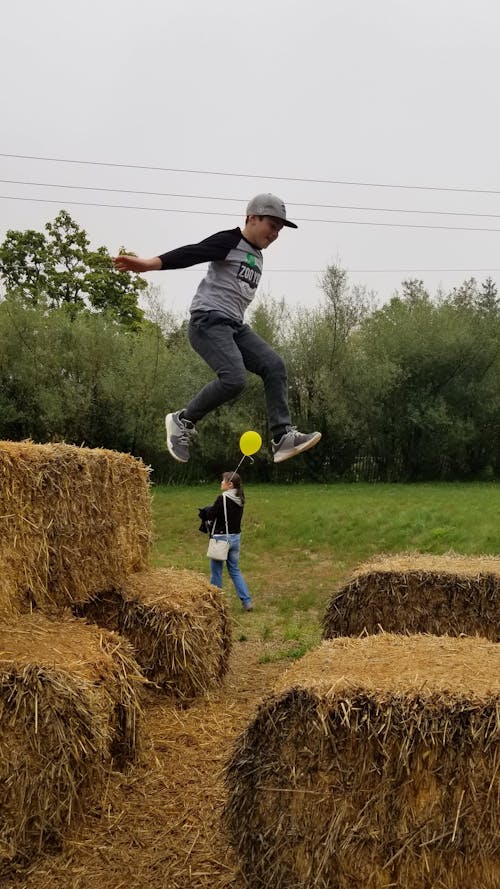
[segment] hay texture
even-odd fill
[[[18,574],[7,560],[0,558],[0,620],[10,619],[16,613],[18,602],[18,585],[17,580]],[[0,549],[2,545],[0,541]]]
[[[56,609],[84,600],[94,593],[121,583],[129,573],[140,570],[146,565],[151,539],[151,515],[147,468],[138,460],[128,455],[104,449],[89,449],[60,444],[35,445],[31,443],[0,442],[0,563],[8,567],[10,582],[0,587],[0,614],[6,615],[33,608]]]
[[[30,859],[38,851],[59,845],[65,830],[90,800],[95,799],[108,777],[111,765],[121,765],[135,758],[137,751],[138,685],[142,681],[128,643],[114,634],[104,632],[72,617],[63,616],[55,623],[40,615],[24,615],[16,623],[0,624],[0,865],[16,858]]]
[[[225,775],[229,794],[225,818],[247,885],[255,889],[390,889],[497,889],[500,885],[500,646],[481,639],[379,634],[361,639],[341,639],[325,642],[282,675],[274,696],[265,701],[235,747]]]
[[[388,632],[403,633],[422,633],[456,635],[478,635],[495,642],[500,642],[500,558],[451,555],[440,556],[407,553],[391,557],[382,557],[363,564],[355,571],[349,580],[334,593],[327,607],[323,622],[323,639],[341,636],[358,636],[364,633],[375,633],[382,629]]]
[[[192,571],[158,568],[131,575],[119,589],[96,597],[89,603],[79,608],[78,613],[100,625],[117,631],[131,642],[137,660],[146,678],[179,699],[190,700],[220,684],[228,668],[231,640],[228,616],[222,591],[208,583],[203,576]]]

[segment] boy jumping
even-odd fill
[[[275,241],[284,226],[297,229],[297,225],[286,218],[286,209],[282,200],[271,194],[259,194],[248,203],[244,227],[218,232],[196,244],[178,248],[149,259],[124,254],[113,259],[114,265],[121,271],[141,272],[184,268],[205,262],[210,263],[207,273],[200,283],[191,304],[188,333],[190,344],[216,374],[217,378],[208,383],[183,409],[168,414],[166,418],[167,445],[172,458],[185,464],[189,459],[189,446],[197,422],[214,409],[239,395],[245,387],[247,370],[260,376],[263,380],[274,462],[281,462],[309,449],[319,442],[322,433],[301,433],[291,423],[288,401],[286,368],[281,357],[244,322],[244,312],[254,297],[262,274],[263,260],[262,251]]]

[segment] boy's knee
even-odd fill
[[[232,374],[223,376],[220,380],[226,392],[230,398],[236,397],[242,393],[247,383],[246,374],[236,372]]]
[[[266,362],[263,375],[270,375],[278,377],[282,376],[286,377],[287,372],[285,363],[281,356],[276,353],[273,353]]]

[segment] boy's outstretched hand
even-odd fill
[[[134,255],[123,254],[113,258],[113,264],[118,271],[130,271],[139,273],[156,270],[161,270],[161,260],[157,257],[147,259],[138,257]]]

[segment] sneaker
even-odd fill
[[[281,438],[278,443],[272,442],[273,458],[275,463],[282,462],[295,456],[311,448],[319,442],[321,438],[321,432],[315,432],[307,434],[299,432],[295,426],[288,426],[286,432]]]
[[[247,604],[243,604],[243,610],[247,612],[249,612],[253,611],[253,607],[252,603],[245,603]]]
[[[167,446],[170,454],[177,462],[186,463],[189,459],[189,453],[190,439],[196,432],[194,424],[191,421],[180,418],[181,411],[167,414],[165,421],[167,440]]]

